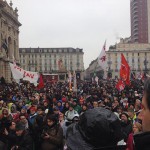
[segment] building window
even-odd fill
[[[64,49],[65,54],[67,51],[67,49]]]
[[[59,53],[62,53],[62,49],[59,49]]]
[[[34,53],[34,49],[31,49],[31,52]]]
[[[58,51],[55,49],[52,51],[55,53]]]
[[[47,53],[47,49],[44,49],[44,52]]]
[[[134,59],[132,57],[132,63],[134,63]]]

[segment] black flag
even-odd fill
[[[4,48],[7,55],[8,57],[8,49],[7,40],[5,39],[2,45],[2,48]]]

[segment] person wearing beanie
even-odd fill
[[[129,119],[129,117],[127,113],[125,112],[124,112],[120,115],[121,123],[121,127],[124,139],[125,143],[126,142],[129,135],[132,131],[132,125]]]
[[[17,135],[16,141],[16,145],[11,148],[11,150],[20,150],[24,149],[33,150],[33,141],[30,135],[27,131],[26,129],[25,131],[25,127],[23,123],[22,122],[18,122],[16,125],[16,137]]]
[[[63,110],[62,100],[58,100],[57,105],[58,108],[61,113]]]

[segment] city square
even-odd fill
[[[20,1],[14,0],[0,0],[0,29],[1,33],[0,40],[0,140],[0,150],[104,150],[150,150],[150,144],[150,60],[150,0],[106,0],[108,1],[100,0],[67,0],[57,1],[52,0],[38,1],[24,0]]]

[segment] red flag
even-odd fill
[[[38,87],[37,85],[38,90],[39,89],[44,88],[44,84],[43,80],[42,75],[40,75]]]
[[[124,82],[125,80],[126,85],[130,85],[130,68],[127,61],[126,60],[123,54],[121,54],[121,64],[120,73],[120,77]]]
[[[116,90],[117,88],[119,92],[120,91],[124,90],[125,86],[122,80],[119,80],[117,84],[116,85]]]

